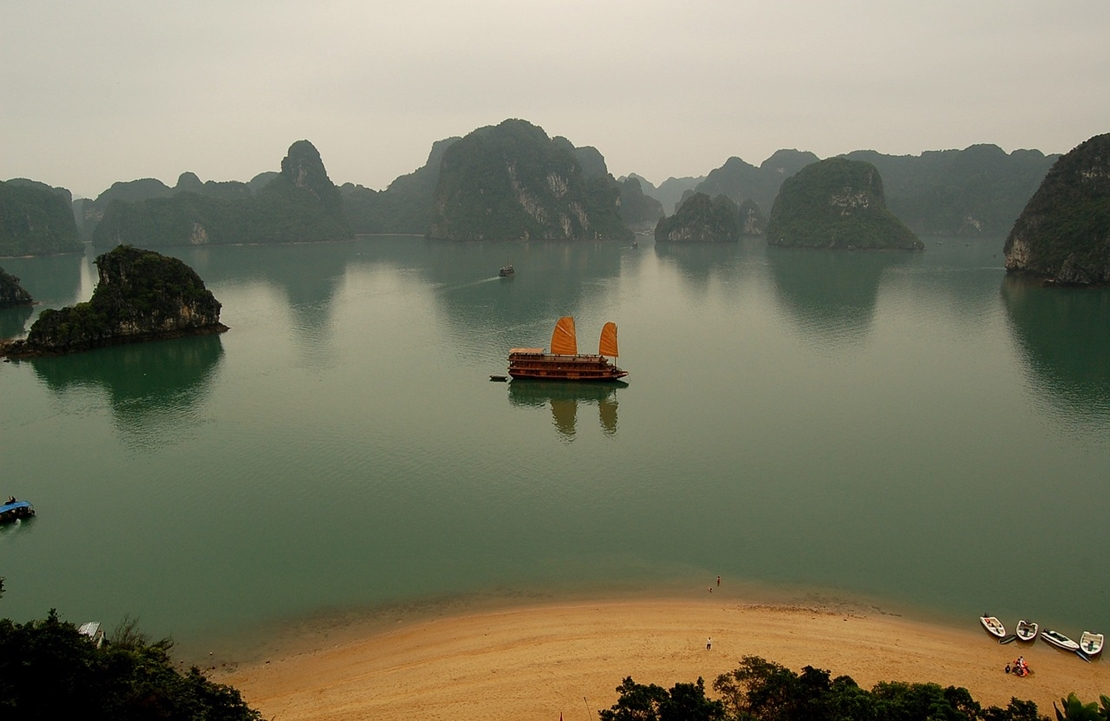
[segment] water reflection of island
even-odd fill
[[[1001,293],[1013,335],[1021,348],[1024,362],[1037,389],[1046,394],[1050,402],[1062,407],[1072,416],[1110,420],[1110,288],[1047,288],[1019,277],[1005,276]]]
[[[616,391],[629,385],[622,381],[594,383],[518,380],[509,383],[509,399],[512,406],[541,408],[550,403],[553,423],[558,433],[568,440],[573,440],[576,433],[577,416],[579,404],[594,404],[598,406],[599,420],[603,433],[608,436],[615,435],[617,428],[617,406]]]
[[[806,331],[818,334],[827,342],[862,340],[869,331],[883,274],[886,270],[909,262],[912,254],[901,252],[772,248],[767,248],[767,258],[778,297],[782,306]]]
[[[159,438],[175,437],[183,428],[196,421],[196,409],[207,393],[212,376],[223,355],[220,336],[206,335],[171,340],[121,345],[58,357],[35,358],[28,361],[50,390],[59,395],[72,389],[95,388],[106,391],[115,422],[131,439],[145,444],[158,442]]]

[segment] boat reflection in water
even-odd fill
[[[509,399],[512,406],[540,408],[550,404],[553,425],[564,439],[572,441],[575,436],[579,405],[597,405],[600,425],[605,436],[613,436],[617,429],[617,390],[628,387],[624,381],[583,382],[515,379],[509,383]]]

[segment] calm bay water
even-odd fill
[[[758,240],[723,246],[512,243],[442,244],[415,238],[370,238],[344,244],[183,249],[174,252],[196,269],[222,304],[228,334],[106,349],[67,357],[0,364],[0,492],[33,500],[39,518],[0,530],[0,575],[7,579],[0,614],[23,621],[55,607],[69,620],[140,618],[144,629],[189,641],[317,612],[486,593],[588,593],[705,587],[711,578],[869,599],[954,619],[989,611],[1013,619],[1023,615],[1076,634],[1085,627],[1110,632],[1110,575],[1104,573],[1110,526],[1110,290],[1039,289],[1004,277],[1000,239],[971,243],[929,238],[925,254],[793,252],[767,248]],[[557,317],[575,315],[581,350],[591,352],[605,320],[618,323],[627,388],[491,383],[511,346],[546,346]],[[46,308],[70,304],[90,296],[96,276],[86,257],[0,260]],[[0,334],[18,334],[33,314],[24,309],[0,311]],[[512,262],[516,278],[497,279],[497,267]]]

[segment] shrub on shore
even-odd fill
[[[258,721],[262,715],[249,707],[235,688],[211,681],[195,666],[184,672],[175,668],[170,656],[171,640],[151,641],[127,622],[99,646],[51,610],[46,618],[21,624],[0,618],[0,718],[10,721],[29,719],[66,719],[139,721],[149,719],[177,721]]]
[[[702,678],[693,684],[678,683],[668,691],[660,686],[637,684],[628,676],[616,689],[620,698],[610,709],[599,711],[600,721],[879,721],[887,719],[902,721],[1047,721],[1047,717],[1040,715],[1034,702],[1012,698],[1006,708],[991,706],[984,709],[965,688],[926,683],[881,682],[869,691],[861,688],[849,676],[829,677],[831,672],[806,666],[800,674],[757,656],[745,656],[734,671],[718,676],[712,686],[719,696],[716,700],[707,698]],[[1096,704],[1082,705],[1072,694],[1066,701],[1064,714],[1057,710],[1057,718],[1061,721],[1088,717],[1071,714],[1095,707],[1093,719],[1108,718],[1099,714]],[[1110,699],[1106,699],[1103,706],[1110,712]]]

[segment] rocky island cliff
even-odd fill
[[[1056,161],[1016,221],[1004,245],[1006,271],[1042,278],[1053,283],[1073,285],[1110,284],[1110,133],[1090,138]]]
[[[700,242],[739,241],[740,223],[739,212],[735,204],[723,195],[711,199],[708,195],[698,192],[687,198],[678,208],[674,215],[660,219],[655,228],[654,235],[656,242]]]
[[[33,300],[29,293],[20,285],[19,278],[13,276],[0,267],[0,307],[6,307],[32,304]]]
[[[0,346],[0,356],[23,357],[64,354],[115,344],[221,332],[228,330],[220,321],[221,306],[194,270],[180,260],[130,246],[119,246],[95,260],[100,280],[89,301],[57,310],[44,310],[32,326],[26,339],[10,341]]]
[[[70,192],[63,188],[57,188],[35,181],[18,178],[0,183],[0,256],[22,256],[80,252],[82,248],[72,210],[72,200]]]
[[[771,212],[766,231],[768,245],[791,247],[862,249],[923,249],[924,245],[911,230],[887,210],[881,177],[877,169],[869,163],[837,158],[831,158],[807,166],[783,182]]]
[[[507,120],[498,125],[480,128],[447,147],[442,157],[426,235],[430,238],[456,240],[526,240],[631,239],[634,235],[622,221],[620,214],[621,187],[598,161],[600,155],[576,148],[564,138],[549,138],[543,129],[522,120]]]

